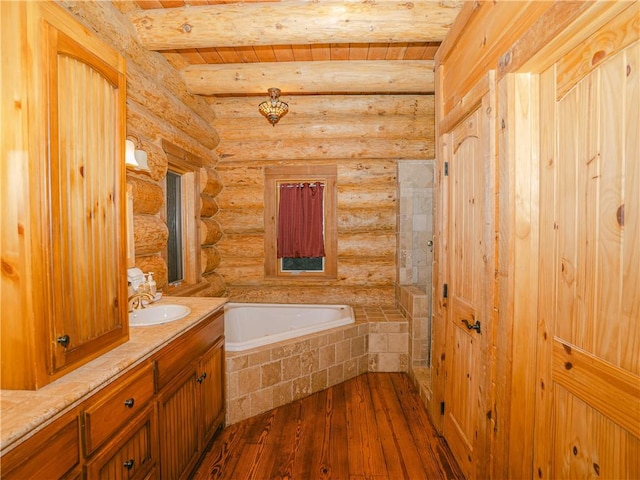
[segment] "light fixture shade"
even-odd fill
[[[134,153],[134,155],[138,165],[138,169],[147,171],[149,170],[148,163],[148,156],[146,151],[140,149],[136,149]]]
[[[288,111],[288,104],[279,100],[280,89],[276,88],[268,88],[270,99],[259,104],[259,110],[269,121],[274,126]]]
[[[127,139],[125,142],[126,147],[125,152],[125,164],[136,167],[140,166],[136,159],[135,154],[135,145],[133,141]]]
[[[125,142],[126,147],[125,152],[125,164],[132,167],[135,170],[149,171],[148,162],[148,156],[146,152],[140,148],[141,143],[138,137],[134,135],[129,135]],[[132,137],[132,140],[128,139]]]

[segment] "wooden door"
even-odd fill
[[[490,119],[482,114],[492,110],[488,108],[489,95],[486,95],[482,103],[447,135],[449,188],[448,207],[447,295],[449,299],[445,364],[446,378],[443,432],[445,437],[462,469],[468,479],[485,477],[487,469],[486,405],[490,405],[488,382],[491,369],[489,350],[491,326],[491,292],[492,276],[489,268],[493,243],[491,233],[486,227],[491,224],[492,208],[491,152]]]
[[[534,472],[535,478],[640,478],[640,113],[640,45],[637,41],[601,63],[591,62],[590,45],[586,42],[541,75],[541,158],[549,160],[541,163],[541,233],[538,365],[540,379],[537,383]]]

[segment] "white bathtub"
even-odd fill
[[[345,305],[271,304],[245,303],[226,303],[225,308],[225,350],[230,351],[241,351],[345,325],[356,322],[352,307]]]

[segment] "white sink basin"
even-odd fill
[[[181,305],[156,305],[133,311],[129,313],[129,326],[148,326],[161,324],[180,319],[188,315],[191,311],[189,307]]]

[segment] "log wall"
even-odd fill
[[[217,245],[221,260],[216,271],[224,278],[230,298],[235,301],[265,302],[344,303],[359,305],[395,305],[397,222],[397,161],[401,159],[432,159],[434,154],[434,120],[433,95],[285,96],[281,99],[289,104],[289,113],[274,127],[258,113],[257,106],[264,97],[222,98],[211,101],[216,115],[214,126],[222,139],[216,150],[220,159],[216,167],[224,188],[215,199],[219,210],[213,218],[220,226],[221,238]],[[298,280],[266,280],[264,273],[264,167],[272,165],[330,165],[337,165],[337,189],[338,274],[336,279],[302,283]]]
[[[149,51],[140,44],[133,26],[118,8],[126,10],[127,5],[122,3],[61,1],[60,3],[81,22],[125,57],[127,64],[127,135],[135,135],[141,141],[141,148],[147,152],[150,171],[143,173],[128,169],[127,183],[132,185],[134,210],[134,235],[136,250],[136,265],[145,272],[153,271],[158,288],[167,287],[167,266],[161,254],[166,245],[167,229],[159,213],[164,207],[163,181],[166,175],[168,161],[162,146],[165,141],[177,146],[202,161],[201,175],[203,195],[201,213],[205,227],[202,237],[202,259],[203,277],[201,295],[221,296],[225,294],[224,280],[214,272],[218,256],[214,245],[220,237],[220,226],[212,223],[211,217],[217,210],[215,197],[221,189],[214,168],[219,158],[214,149],[218,144],[219,135],[212,123],[215,116],[209,104],[201,96],[189,94],[181,76],[162,54]]]

